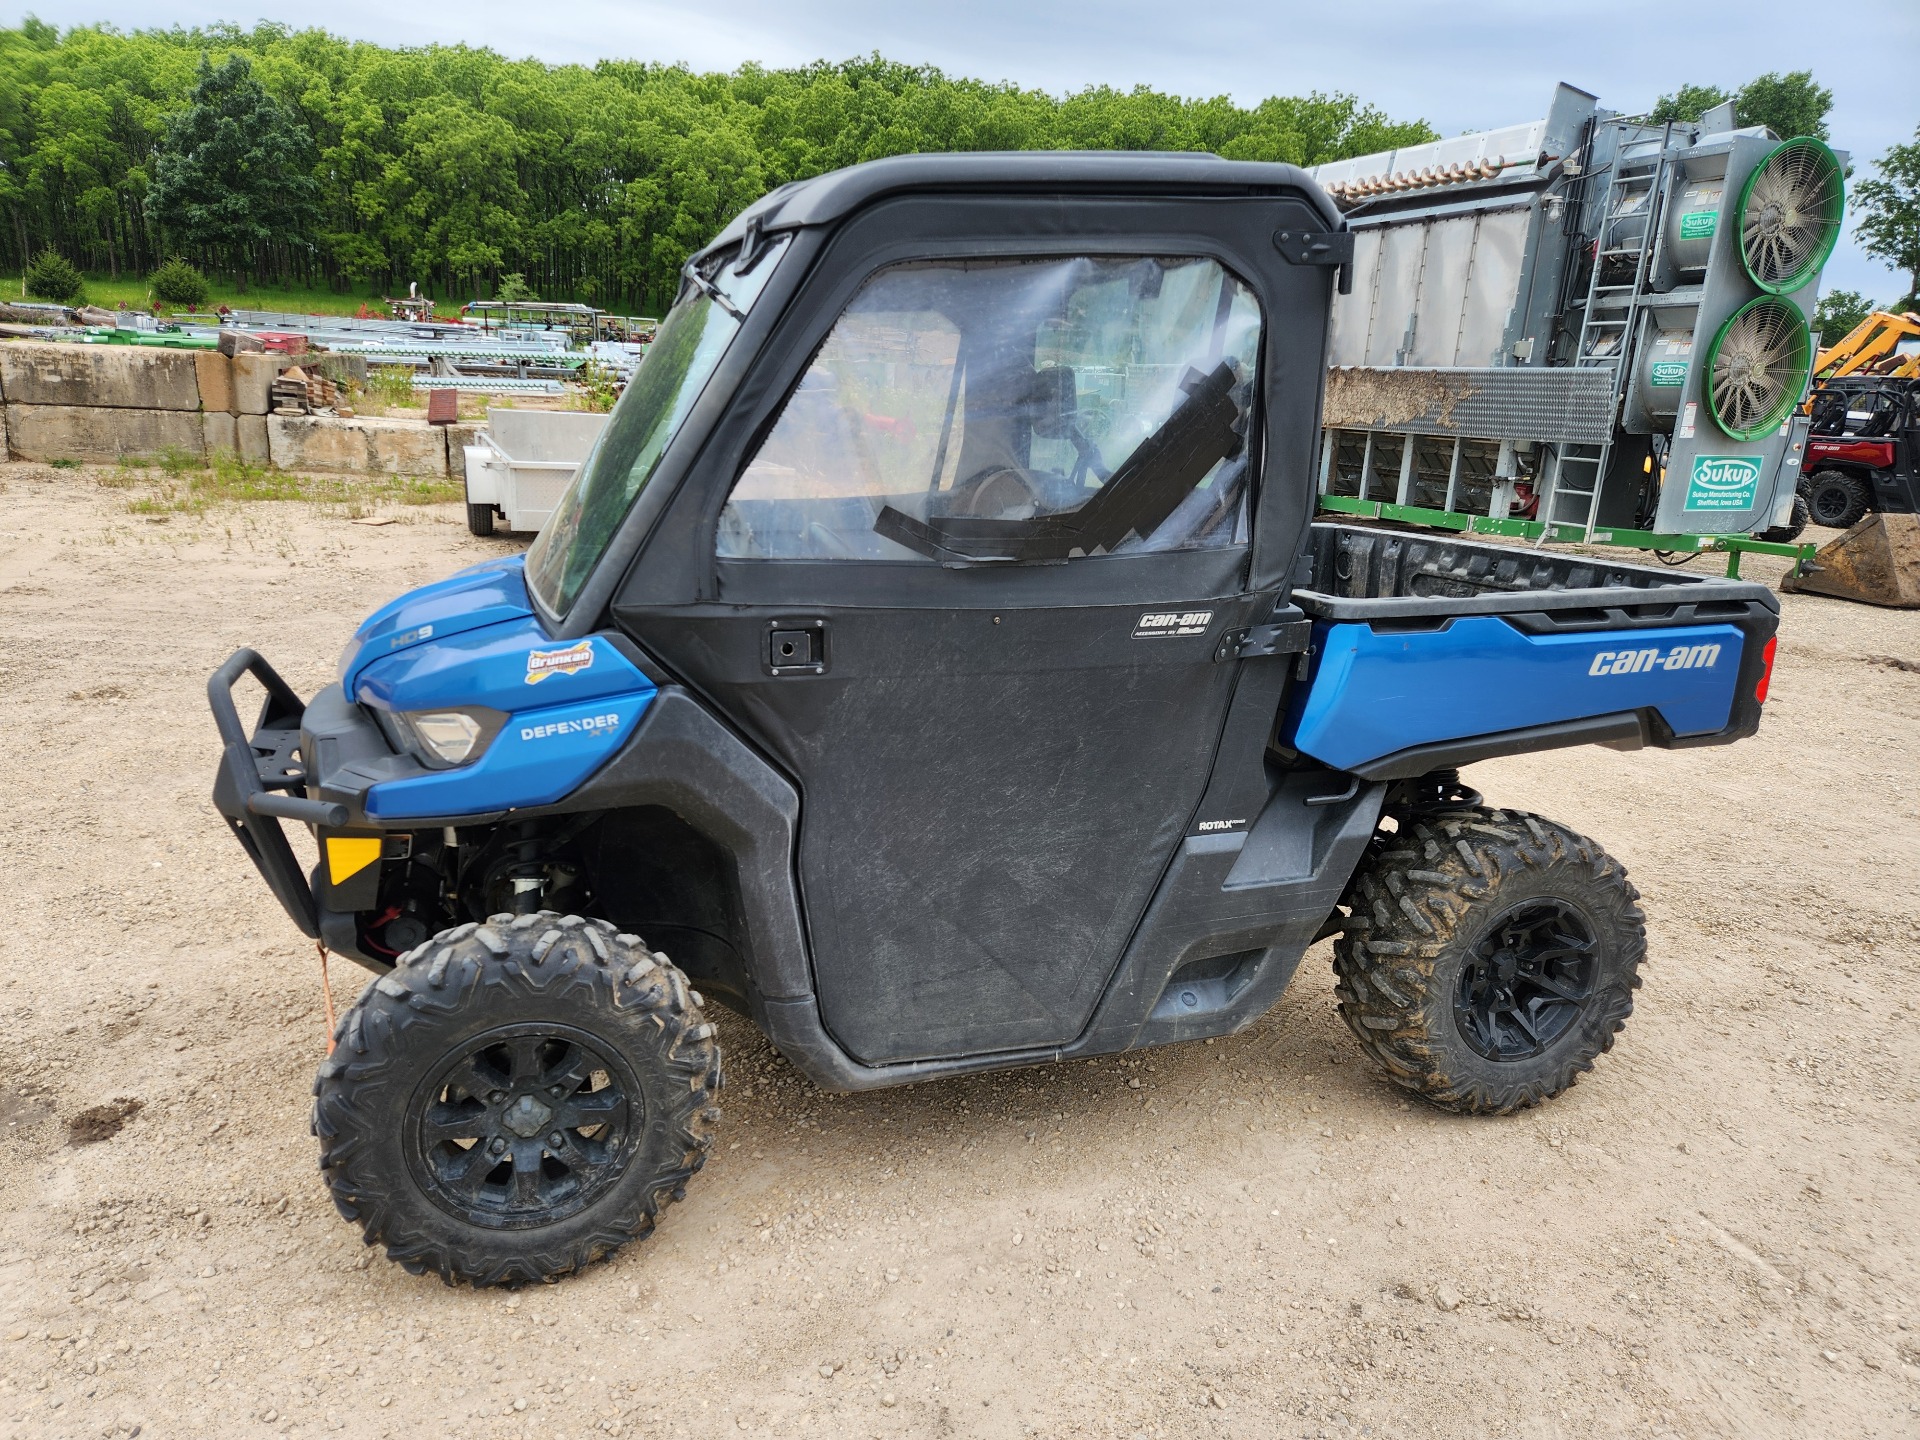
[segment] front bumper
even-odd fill
[[[334,685],[304,703],[257,652],[243,648],[209,679],[208,698],[223,745],[213,791],[213,803],[284,909],[304,934],[362,961],[354,915],[372,904],[372,896],[359,893],[377,882],[378,865],[357,871],[355,879],[334,886],[325,861],[304,875],[281,823],[290,819],[311,827],[325,857],[331,841],[367,840],[391,828],[369,818],[364,805],[368,788],[382,781],[430,773],[410,757],[395,754],[376,725]],[[244,728],[231,692],[242,676],[251,674],[267,692],[251,735]],[[410,831],[422,828],[419,820],[408,820],[398,828]],[[467,825],[490,817],[463,816]]]
[[[214,805],[288,914],[309,938],[320,937],[319,916],[312,888],[289,844],[281,822],[290,818],[317,827],[342,827],[349,817],[342,805],[292,793],[303,789],[306,781],[301,725],[307,707],[257,652],[242,648],[209,678],[208,698],[222,742],[222,754],[213,792]],[[243,728],[231,691],[243,674],[251,674],[267,692],[252,735]]]

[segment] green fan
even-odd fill
[[[1803,137],[1782,142],[1748,176],[1740,197],[1740,247],[1744,268],[1757,286],[1774,295],[1798,290],[1818,272],[1838,241],[1844,209],[1843,169],[1834,153],[1818,139]]]
[[[1743,441],[1757,439],[1780,426],[1803,393],[1812,362],[1812,341],[1805,319],[1794,304],[1769,294],[1749,302],[1728,319],[1715,336],[1706,358],[1707,405],[1714,422],[1731,438]]]

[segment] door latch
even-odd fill
[[[825,621],[796,621],[783,619],[770,622],[765,659],[767,674],[778,676],[826,673],[828,660],[826,625]]]

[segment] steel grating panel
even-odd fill
[[[1611,437],[1614,406],[1612,370],[1569,367],[1500,367],[1333,367],[1328,372],[1322,423],[1327,428],[1522,441],[1599,444]]]

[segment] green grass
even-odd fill
[[[247,464],[231,451],[218,452],[207,462],[183,452],[170,451],[156,456],[127,457],[98,480],[104,488],[145,490],[127,501],[128,513],[161,519],[177,514],[201,514],[217,505],[259,501],[307,501],[353,518],[370,513],[377,504],[432,505],[461,499],[464,491],[459,481],[390,475],[383,477],[335,477],[293,473]]]
[[[213,276],[211,292],[205,308],[210,311],[224,304],[232,309],[271,310],[297,313],[353,316],[363,304],[383,318],[387,313],[382,297],[359,294],[338,294],[329,290],[254,284],[243,295],[228,281]],[[89,275],[85,285],[85,302],[111,310],[124,302],[131,308],[145,310],[152,304],[149,281],[145,276],[114,279]],[[20,299],[23,295],[21,278],[15,276],[0,280],[0,299]],[[441,314],[457,313],[458,305],[442,301],[438,307]]]

